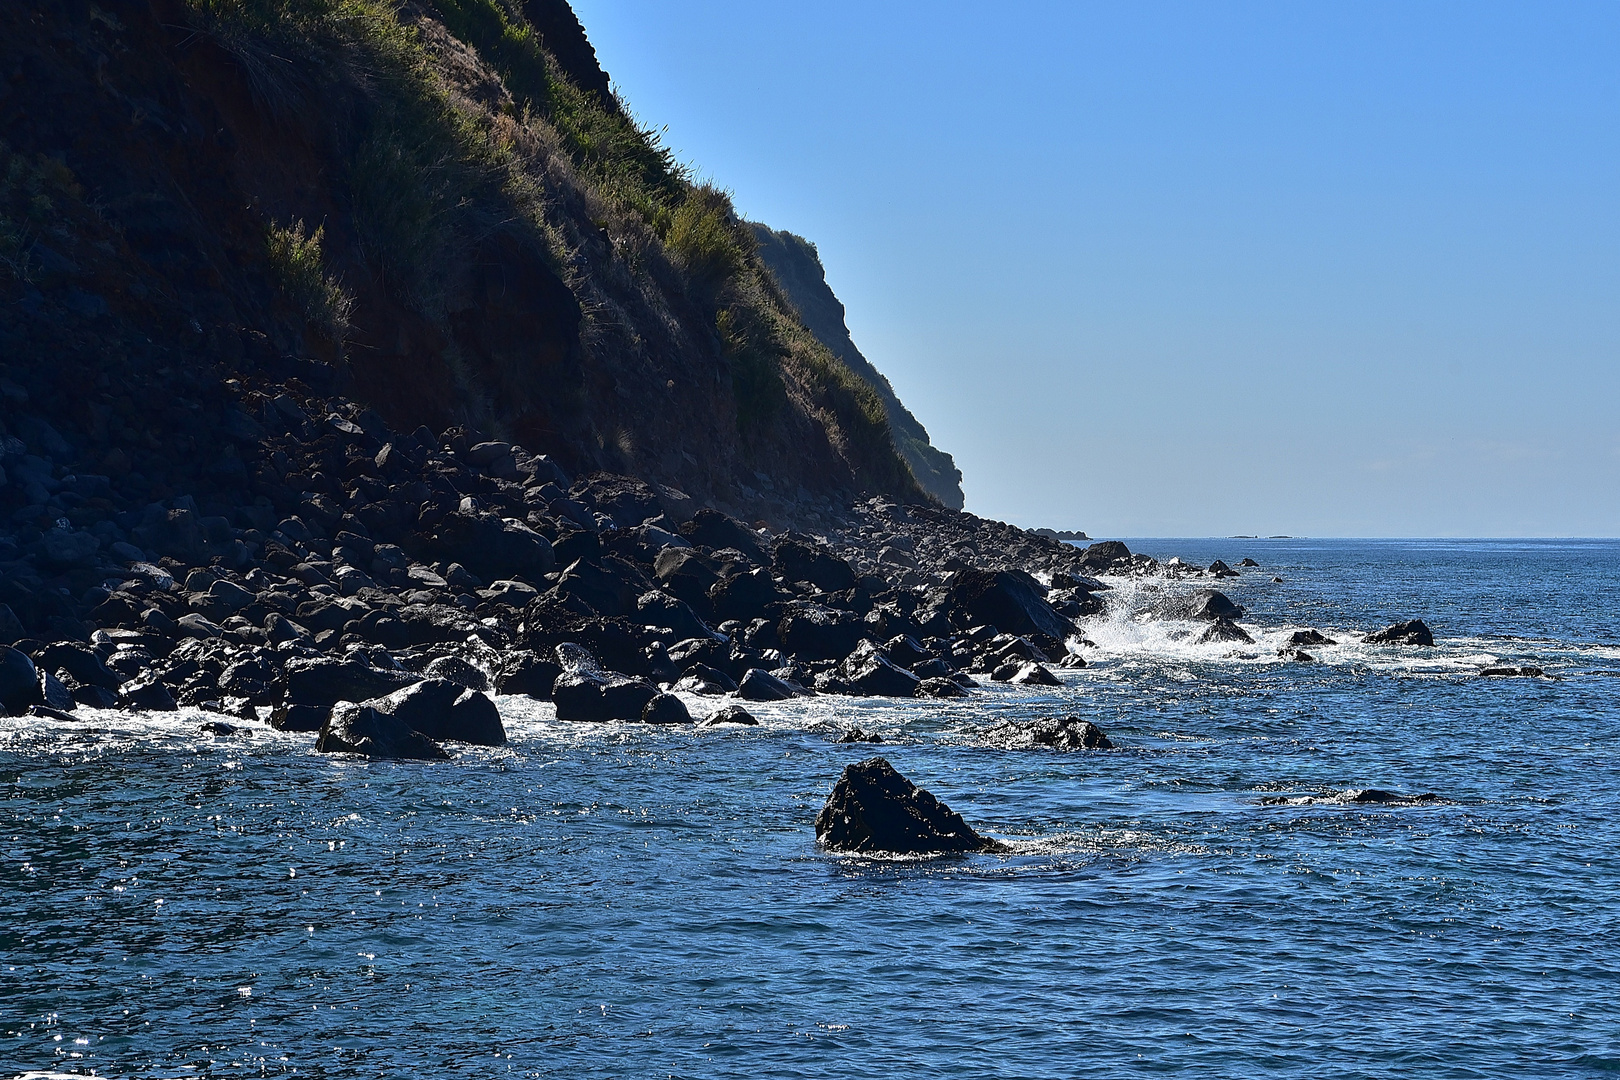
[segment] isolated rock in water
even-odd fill
[[[659,725],[692,723],[692,718],[684,703],[672,693],[660,693],[648,701],[643,708],[640,719],[645,723]]]
[[[1155,606],[1155,612],[1161,618],[1212,621],[1223,619],[1234,621],[1242,617],[1246,609],[1233,601],[1220,591],[1212,589],[1202,589],[1186,596],[1171,598]]]
[[[760,722],[740,705],[733,704],[723,707],[699,723],[699,727],[709,727],[727,725],[757,726]]]
[[[1085,749],[1112,749],[1113,745],[1101,728],[1093,723],[1074,716],[1069,716],[1054,720],[1041,720],[1030,722],[1008,721],[989,729],[985,734],[986,741],[1011,749],[1031,748],[1043,746],[1066,750]]]
[[[1220,560],[1215,560],[1208,568],[1207,572],[1216,577],[1235,577],[1239,576],[1238,572],[1234,570],[1227,564]]]
[[[437,741],[452,740],[487,746],[506,745],[507,736],[495,705],[485,694],[446,679],[427,679],[380,698],[363,703]]]
[[[1240,562],[1238,566],[1248,568],[1254,568],[1259,566],[1259,563],[1249,557],[1245,557]]]
[[[1430,629],[1422,620],[1411,620],[1390,625],[1382,630],[1370,634],[1363,639],[1365,643],[1384,644],[1395,644],[1419,646],[1434,646],[1434,639]]]
[[[817,840],[829,850],[852,852],[886,852],[904,854],[998,851],[1003,846],[978,834],[954,811],[898,773],[886,759],[876,757],[846,767],[816,820]]]
[[[833,741],[840,743],[883,743],[882,737],[875,733],[867,733],[857,726],[847,731],[838,739]]]
[[[342,702],[333,708],[316,742],[316,751],[331,753],[352,753],[374,758],[398,758],[440,760],[448,758],[448,753],[434,741],[395,717],[387,715],[371,705]]]
[[[1037,662],[1026,662],[1020,666],[1018,670],[1006,680],[1011,684],[1023,685],[1061,686],[1061,681],[1043,665]]]
[[[618,720],[639,720],[647,703],[659,694],[659,690],[647,681],[603,670],[589,651],[574,643],[564,643],[556,647],[558,661],[564,672],[556,678],[552,691],[552,697],[560,720],[599,722]]]
[[[0,703],[10,715],[21,715],[33,704],[40,703],[38,673],[32,660],[24,652],[7,646],[0,654]]]
[[[802,691],[794,687],[785,681],[760,668],[750,668],[738,685],[737,695],[745,700],[758,701],[770,701],[783,700],[801,695]]]
[[[1338,643],[1313,628],[1294,632],[1287,641],[1287,646],[1311,646],[1334,645]]]
[[[1219,642],[1237,642],[1253,644],[1253,639],[1245,630],[1230,619],[1220,618],[1211,623],[1197,640],[1199,644]]]
[[[1496,678],[1513,677],[1545,677],[1544,669],[1534,666],[1517,667],[1501,666],[1482,669],[1479,676]]]

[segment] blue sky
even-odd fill
[[[969,510],[1022,524],[1084,529],[1093,535],[1620,535],[1620,5],[1591,3],[950,3],[573,0],[603,63],[632,109],[704,177],[731,191],[742,214],[815,241],[858,344],[964,471]]]

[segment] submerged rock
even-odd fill
[[[711,727],[725,725],[757,726],[759,722],[756,718],[740,705],[731,704],[723,707],[698,723],[699,727]]]
[[[1067,716],[1057,720],[1008,721],[991,728],[985,732],[984,738],[995,745],[1010,749],[1021,749],[1042,746],[1065,750],[1086,749],[1113,749],[1114,745],[1099,726],[1075,716]]]
[[[1311,646],[1334,645],[1338,643],[1312,628],[1293,632],[1285,645],[1292,646]]]
[[[1535,666],[1514,667],[1508,666],[1487,667],[1479,672],[1481,677],[1501,678],[1516,677],[1538,678],[1546,676],[1544,670]]]
[[[875,733],[867,733],[859,727],[853,727],[834,741],[840,743],[883,743],[882,737]]]
[[[846,767],[816,820],[817,839],[827,850],[851,852],[883,852],[906,854],[961,852],[991,852],[1004,850],[1003,845],[978,834],[965,820],[925,789],[919,788],[897,772],[885,758],[876,757]]]
[[[1365,643],[1384,644],[1394,644],[1431,647],[1435,644],[1431,629],[1421,620],[1411,620],[1394,624],[1368,635],[1363,639]]]

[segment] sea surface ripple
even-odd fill
[[[1256,646],[1190,645],[1193,628],[1139,617],[1175,581],[1117,582],[1113,611],[1087,627],[1094,663],[1049,692],[993,685],[964,702],[821,700],[758,707],[759,729],[560,724],[547,704],[503,697],[508,748],[459,748],[452,763],[371,763],[314,754],[310,737],[255,727],[234,738],[199,735],[200,714],[93,714],[78,722],[0,719],[0,1075],[410,1077],[1063,1077],[1085,1075],[1577,1077],[1620,1073],[1620,708],[1620,541],[1131,541],[1160,558],[1262,562],[1225,590],[1248,607]],[[877,752],[1013,850],[1006,855],[888,860],[828,856],[816,849],[812,820],[843,765]],[[1119,747],[1103,753],[996,749],[981,734],[998,720],[1070,713],[1097,721]],[[1433,650],[1350,644],[1366,631],[1412,616],[1427,619],[1441,643]],[[1274,655],[1289,631],[1310,625],[1341,641],[1296,664]],[[1355,805],[1343,793],[1368,787],[1441,796],[1428,804]],[[1549,678],[1479,679],[1491,663],[1541,666]],[[853,724],[884,736],[879,748],[829,741]]]

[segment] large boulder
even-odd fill
[[[1363,639],[1365,643],[1406,645],[1432,647],[1435,643],[1432,632],[1422,620],[1410,620],[1394,624],[1368,635]]]
[[[916,675],[895,665],[870,640],[862,643],[841,663],[841,675],[856,691],[865,696],[900,697],[916,697],[920,681]]]
[[[560,576],[550,595],[574,608],[581,604],[591,613],[605,617],[621,616],[635,609],[636,598],[639,592],[637,585],[613,560],[604,560],[602,564],[579,560],[567,567]]]
[[[66,670],[78,683],[98,686],[115,691],[119,689],[123,681],[119,675],[113,671],[92,651],[74,643],[60,642],[46,647],[37,654],[38,666],[48,670]]]
[[[772,563],[788,582],[805,581],[828,593],[851,589],[855,583],[854,571],[847,562],[830,551],[791,539],[784,539],[778,542],[773,553]]]
[[[334,707],[322,727],[316,743],[316,751],[328,753],[352,753],[374,758],[392,758],[442,760],[450,755],[430,738],[411,727],[402,720],[379,711],[374,705],[342,702]]]
[[[392,717],[435,741],[457,741],[488,746],[506,745],[507,735],[494,703],[483,693],[444,679],[431,678],[364,703],[383,715]]]
[[[875,757],[846,767],[816,819],[817,840],[828,850],[860,853],[883,852],[902,854],[1002,851],[1002,845],[979,834],[949,807],[899,774],[885,758]]]
[[[455,511],[442,518],[434,529],[429,546],[436,556],[447,561],[455,561],[486,581],[519,577],[535,582],[555,568],[555,558],[549,540],[520,522],[491,513]]]
[[[321,657],[290,659],[286,669],[287,698],[290,703],[328,707],[339,701],[364,701],[386,695],[420,680],[421,676],[403,671],[379,669],[357,660],[339,660]]]
[[[723,620],[734,619],[746,622],[761,617],[767,606],[782,599],[770,572],[761,567],[718,581],[710,590],[709,595],[713,610],[718,618]]]
[[[15,648],[7,647],[0,651],[0,704],[9,715],[21,715],[32,705],[40,703],[40,693],[38,671],[29,656]]]
[[[698,510],[691,520],[680,526],[679,533],[691,544],[713,550],[731,548],[739,551],[757,563],[763,564],[770,561],[760,542],[759,535],[739,521],[712,509]]]
[[[853,613],[808,602],[793,602],[786,605],[777,626],[777,637],[783,651],[804,660],[834,660],[848,656],[866,636],[868,626],[861,617]]]
[[[758,726],[759,722],[756,718],[740,705],[732,704],[721,708],[703,720],[698,722],[698,727],[710,727],[726,725]]]
[[[676,641],[709,636],[709,628],[687,603],[659,590],[650,590],[636,599],[636,617],[642,624],[670,629]]]
[[[660,693],[648,701],[643,707],[640,719],[645,723],[657,725],[679,724],[692,722],[692,718],[684,703],[673,693]]]
[[[1091,545],[1080,554],[1079,566],[1090,573],[1106,573],[1117,564],[1128,564],[1133,556],[1124,543],[1117,541],[1103,541]]]
[[[515,650],[504,657],[502,667],[495,680],[496,691],[501,694],[520,694],[544,700],[550,700],[556,679],[561,673],[561,667],[551,661],[526,650]]]
[[[1212,621],[1224,619],[1234,621],[1242,617],[1247,609],[1233,601],[1220,591],[1212,589],[1202,589],[1189,594],[1167,598],[1154,606],[1154,613],[1161,619]]]
[[[552,687],[552,697],[560,720],[596,722],[640,719],[647,704],[661,692],[648,681],[604,670],[589,651],[574,642],[557,645],[557,660],[563,670]]]
[[[654,576],[666,591],[690,605],[702,616],[712,610],[708,592],[719,580],[719,562],[693,549],[665,548],[654,561]]]
[[[967,569],[958,572],[950,584],[948,600],[955,621],[963,627],[988,624],[1006,633],[1022,635],[1041,635],[1062,642],[1076,632],[1073,623],[1058,613],[1046,600],[1044,587],[1028,574],[1016,571],[990,571]]]

